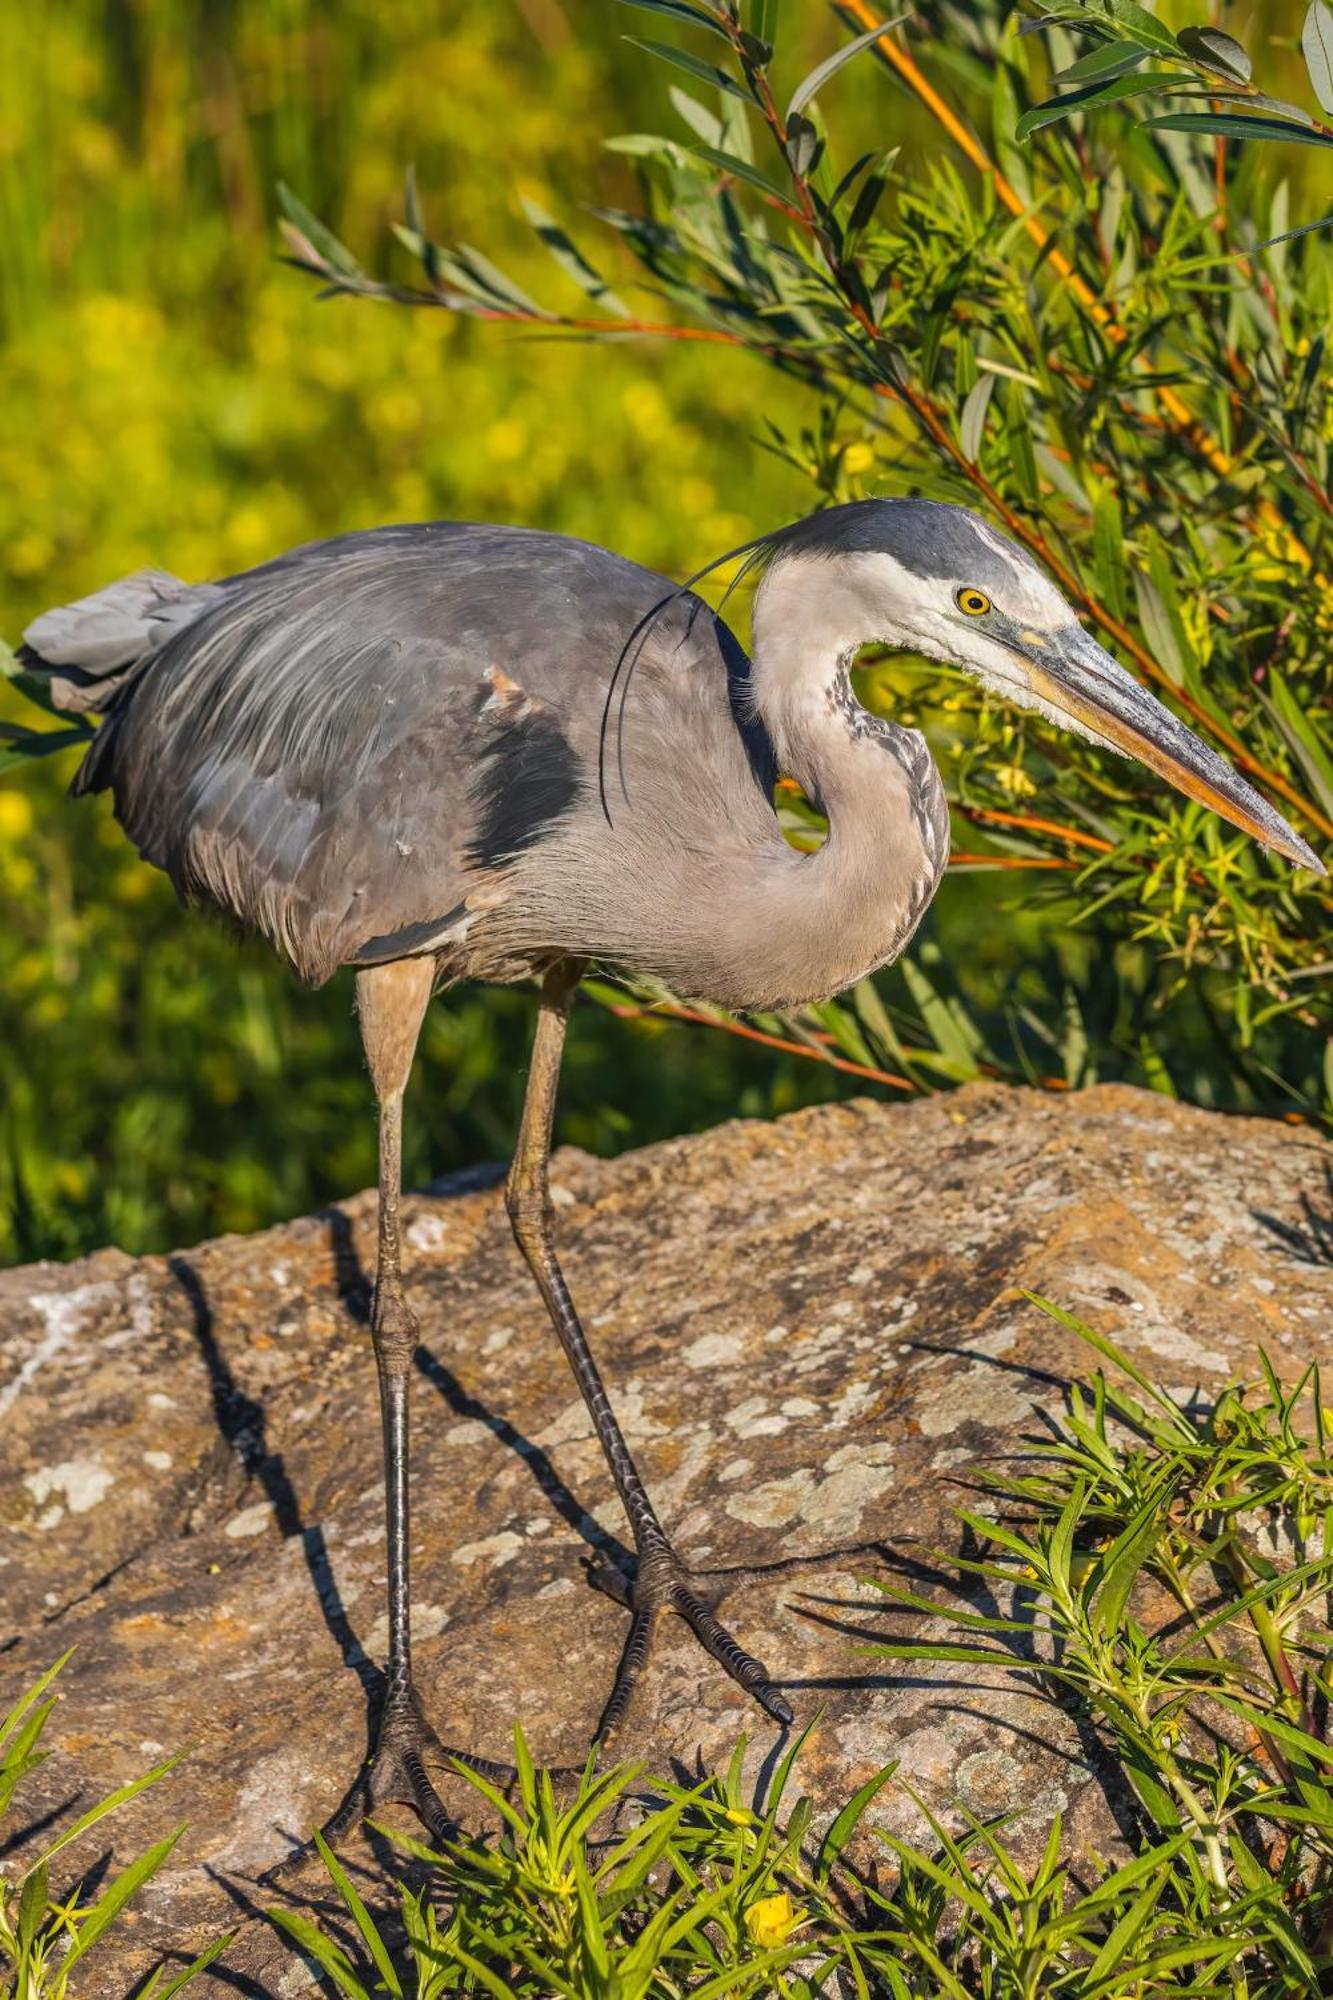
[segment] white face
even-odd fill
[[[861,553],[833,559],[884,643],[962,667],[1000,695],[1071,727],[1070,715],[1053,709],[1033,687],[1027,656],[1054,652],[1078,623],[1064,596],[1041,571],[1012,555],[1007,546],[980,526],[977,531],[992,543],[1003,565],[986,564],[987,574],[923,578],[886,553]]]

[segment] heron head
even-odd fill
[[[851,592],[862,634],[960,666],[1001,697],[1142,763],[1297,865],[1325,874],[1316,855],[1267,802],[1090,636],[1066,599],[1025,551],[966,508],[919,499],[863,500],[827,510],[778,532],[765,551],[775,564],[797,555],[829,561],[844,594]]]

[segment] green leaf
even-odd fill
[[[577,246],[536,201],[526,197],[520,199],[527,219],[557,263],[584,293],[605,309],[622,318],[630,317],[629,309],[587,260]]]
[[[1133,97],[1168,90],[1172,87],[1172,79],[1155,71],[1147,75],[1123,75],[1109,83],[1063,94],[1052,98],[1024,113],[1015,127],[1015,137],[1020,141],[1075,111],[1085,111]]]
[[[890,29],[900,24],[907,16],[901,14],[876,25],[841,48],[808,73],[793,93],[786,110],[785,122],[789,123],[794,116],[801,112],[826,82],[859,53],[876,42]]]
[[[1176,38],[1182,50],[1197,64],[1241,83],[1248,83],[1252,73],[1252,64],[1249,55],[1235,38],[1215,26],[1190,26],[1179,31]]]
[[[625,36],[626,41],[666,63],[745,102],[750,102],[749,95],[727,71],[683,51],[635,36]]]
[[[142,1885],[154,1875],[174,1848],[185,1830],[183,1826],[138,1857],[124,1869],[89,1911],[79,1919],[75,1938],[63,1961],[65,1969],[71,1967],[81,1959],[103,1934]]]
[[[338,1992],[348,2000],[372,2000],[372,1996],[361,1982],[350,1960],[340,1946],[330,1939],[309,1919],[299,1912],[275,1908],[268,1909],[267,1916],[288,1933],[301,1951],[332,1979]]]
[[[1266,704],[1276,720],[1289,747],[1300,763],[1311,786],[1324,810],[1333,814],[1333,759],[1320,737],[1315,714],[1307,714],[1280,673],[1270,668],[1268,676],[1270,695]]]
[[[1245,139],[1264,139],[1333,148],[1333,136],[1285,119],[1211,112],[1187,112],[1155,116],[1145,121],[1146,125],[1154,129],[1200,135],[1209,134]]]
[[[1147,59],[1148,51],[1142,48],[1130,47],[1118,42],[1109,42],[1097,46],[1067,68],[1051,76],[1052,85],[1065,86],[1106,81],[1137,68]]]
[[[1305,15],[1302,33],[1302,49],[1314,94],[1323,111],[1333,116],[1333,10],[1326,0],[1312,0]]]
[[[720,21],[700,8],[687,4],[687,0],[622,0],[622,4],[632,5],[653,13],[685,21],[691,25],[703,27],[725,39],[729,39]]]
[[[402,1987],[380,1933],[347,1873],[321,1833],[316,1831],[315,1843],[328,1872],[354,1922],[387,1991],[398,2000],[402,2000]]]
[[[135,2000],[172,2000],[203,1971],[213,1964],[234,1941],[236,1932],[228,1932],[214,1940],[185,1967],[173,1975],[164,1986],[159,1984],[164,1975],[164,1968],[159,1968],[153,1973],[149,1983],[136,1994]]]
[[[965,399],[959,422],[960,443],[965,456],[972,465],[978,461],[984,435],[986,413],[998,379],[994,373],[988,371],[980,374],[975,384]]]
[[[1173,1485],[1166,1485],[1152,1493],[1101,1557],[1097,1570],[1098,1581],[1092,1603],[1093,1615],[1099,1630],[1106,1635],[1113,1634],[1119,1627],[1135,1581],[1166,1523],[1165,1510],[1174,1489]]]
[[[1174,56],[1177,52],[1175,36],[1153,14],[1134,0],[1105,0],[1106,10],[1131,37],[1147,49]]]
[[[336,235],[302,202],[285,182],[279,181],[277,191],[280,207],[295,231],[316,254],[318,260],[340,276],[351,278],[363,275],[361,265]]]
[[[716,167],[752,185],[766,195],[785,203],[789,201],[790,195],[749,163],[708,144],[698,143],[691,148],[692,153],[703,158]]]
[[[52,1858],[107,1816],[160,1781],[183,1760],[187,1752],[181,1751],[137,1778],[124,1784],[85,1812],[51,1844],[47,1851],[47,1859]]]
[[[815,1879],[821,1883],[827,1881],[842,1852],[866,1810],[883,1786],[895,1773],[898,1764],[892,1763],[883,1768],[859,1788],[838,1814],[825,1833],[814,1866]]]

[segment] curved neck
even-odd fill
[[[741,758],[731,740],[719,762],[696,769],[688,759],[689,740],[653,732],[629,789],[630,807],[608,826],[581,814],[515,860],[503,894],[477,929],[468,966],[473,976],[512,978],[516,967],[548,962],[555,953],[598,961],[659,980],[676,993],[741,1010],[778,1009],[827,998],[896,956],[908,942],[933,894],[948,853],[948,816],[942,787],[921,734],[871,715],[853,698],[848,669],[858,645],[880,636],[854,582],[816,559],[787,558],[772,568],[756,597],[754,658],[734,689],[730,724],[744,735],[757,722],[783,772],[792,776],[828,817],[828,838],[815,853],[801,853],[784,840],[750,750]]]
[[[770,1006],[827,997],[895,957],[910,939],[934,892],[948,854],[948,814],[941,783],[921,733],[874,716],[855,700],[848,671],[858,647],[878,637],[855,573],[843,574],[817,558],[781,560],[765,578],[756,597],[750,699],[772,742],[780,770],[794,779],[828,818],[828,838],[815,854],[800,855],[790,848],[756,857],[741,905],[745,914],[735,938],[735,961],[751,965],[769,992],[735,1004]]]

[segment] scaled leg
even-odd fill
[[[578,961],[564,961],[553,968],[544,982],[518,1143],[507,1183],[507,1204],[515,1236],[532,1270],[595,1427],[626,1512],[638,1556],[634,1579],[605,1575],[597,1579],[630,1607],[631,1625],[614,1688],[598,1726],[597,1740],[605,1740],[622,1723],[636,1682],[646,1662],[660,1612],[671,1608],[685,1619],[707,1652],[781,1724],[790,1724],[793,1714],[759,1662],[744,1651],[714,1615],[714,1605],[727,1588],[749,1573],[738,1570],[710,1574],[691,1572],[676,1554],[658,1518],[615,1417],[556,1255],[548,1173],[557,1088],[569,1010],[583,969]]]

